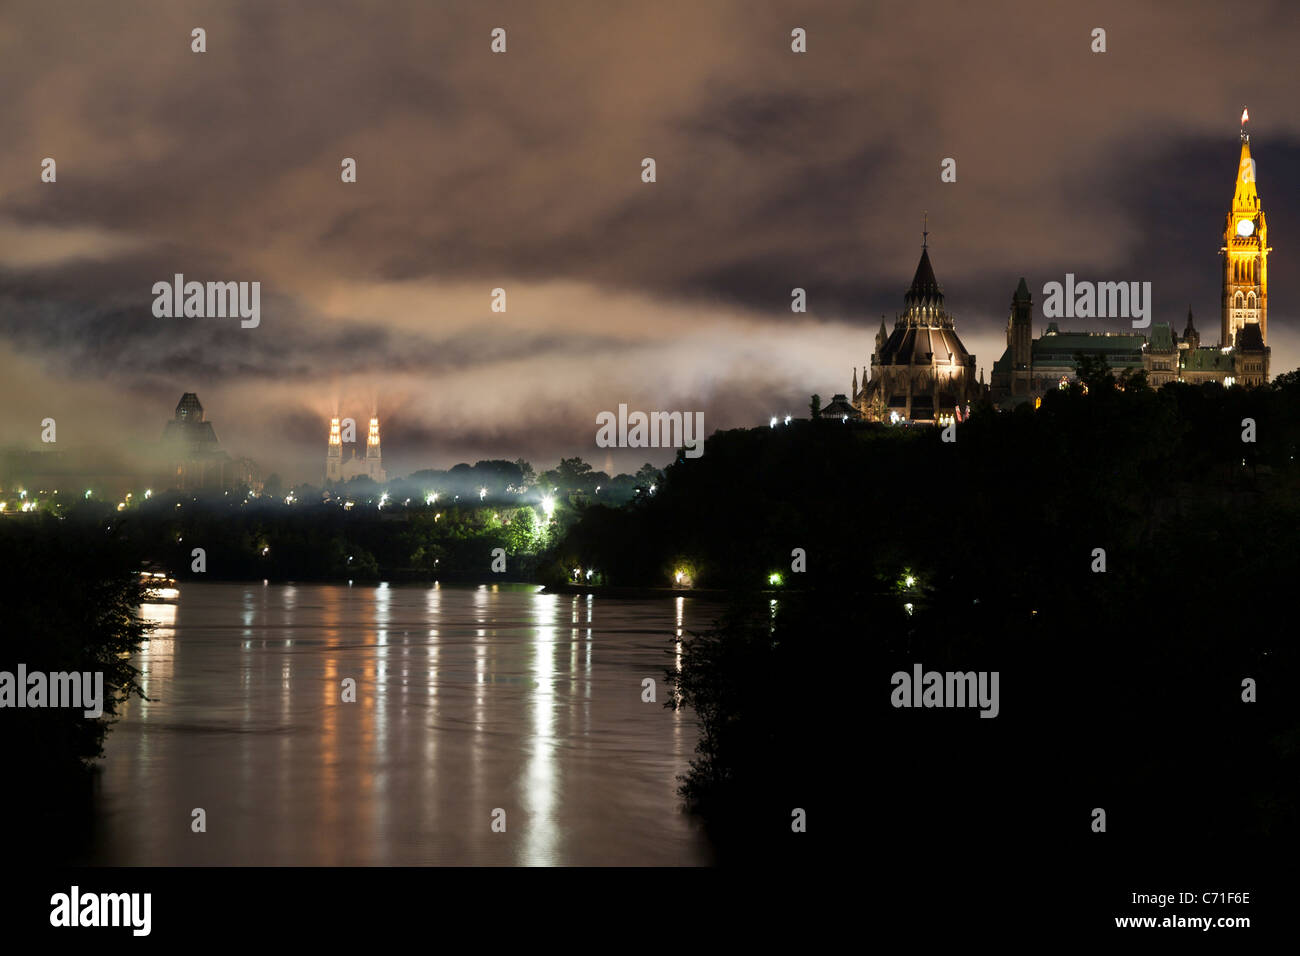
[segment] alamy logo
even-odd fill
[[[891,694],[891,703],[896,708],[946,707],[951,708],[980,707],[980,718],[995,718],[999,712],[999,672],[923,672],[922,664],[916,663],[911,674],[903,671],[895,672],[890,679],[894,689]]]
[[[153,314],[157,318],[186,317],[240,317],[242,328],[257,328],[260,322],[260,282],[211,282],[203,283],[196,281],[185,282],[183,274],[175,274],[173,282],[159,281],[151,287],[154,295]]]
[[[0,707],[35,708],[84,708],[83,715],[88,718],[99,718],[103,712],[103,672],[55,672],[48,675],[39,671],[28,672],[25,663],[17,665],[17,674],[0,670]]]
[[[1131,318],[1133,328],[1147,328],[1151,321],[1152,282],[1109,282],[1095,283],[1088,281],[1075,282],[1074,274],[1067,272],[1064,284],[1052,281],[1043,286],[1043,314],[1045,318]]]
[[[657,412],[647,413],[639,411],[628,413],[626,404],[619,404],[617,417],[614,412],[602,411],[596,417],[597,431],[596,444],[600,448],[619,447],[645,448],[650,447],[683,447],[687,458],[699,458],[703,452],[703,412]]]
[[[73,885],[68,893],[56,893],[51,898],[50,925],[56,927],[132,927],[134,937],[148,936],[151,931],[151,893],[81,893],[78,886]]]

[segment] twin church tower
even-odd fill
[[[1033,298],[1023,277],[1012,296],[1006,351],[994,364],[987,388],[972,356],[962,345],[931,266],[926,242],[904,306],[891,333],[882,321],[871,360],[870,377],[864,372],[860,389],[855,368],[850,400],[839,394],[822,415],[884,421],[946,422],[963,419],[973,404],[987,395],[998,407],[1007,408],[1036,399],[1076,377],[1078,353],[1103,357],[1115,373],[1145,371],[1152,388],[1174,381],[1253,385],[1268,382],[1270,353],[1267,336],[1267,225],[1258,192],[1247,124],[1250,116],[1243,110],[1240,135],[1241,148],[1233,199],[1223,228],[1220,344],[1202,346],[1190,309],[1181,338],[1170,323],[1153,323],[1149,336],[1138,332],[1063,331],[1052,321],[1038,339],[1032,336]]]
[[[354,446],[351,455],[345,459],[343,455],[344,440],[355,444],[355,422],[351,419],[342,419],[335,417],[330,419],[330,428],[326,460],[325,479],[327,483],[345,482],[355,477],[367,477],[379,483],[387,481],[387,472],[383,469],[378,417],[370,417],[364,459]]]

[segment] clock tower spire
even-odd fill
[[[1226,219],[1222,248],[1223,268],[1221,310],[1221,347],[1234,347],[1237,333],[1249,324],[1257,324],[1262,342],[1267,344],[1267,256],[1268,252],[1266,220],[1256,186],[1256,165],[1251,155],[1248,111],[1243,109],[1240,134],[1241,151],[1231,209]]]

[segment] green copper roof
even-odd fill
[[[1147,340],[1143,334],[1114,333],[1056,332],[1044,335],[1032,342],[1032,360],[1035,365],[1073,365],[1075,354],[1080,352],[1104,356],[1111,368],[1118,369],[1129,367],[1137,368],[1143,366],[1142,349]]]
[[[1192,371],[1204,371],[1225,372],[1233,370],[1233,358],[1231,354],[1225,354],[1218,348],[1208,348],[1188,349],[1183,354],[1183,368]]]
[[[1175,351],[1177,347],[1173,331],[1170,325],[1166,323],[1152,325],[1152,333],[1148,350],[1156,352],[1170,352]]]

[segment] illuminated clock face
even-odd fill
[[[1236,231],[1239,236],[1248,237],[1252,235],[1254,231],[1254,225],[1252,221],[1248,219],[1240,219],[1237,224]]]

